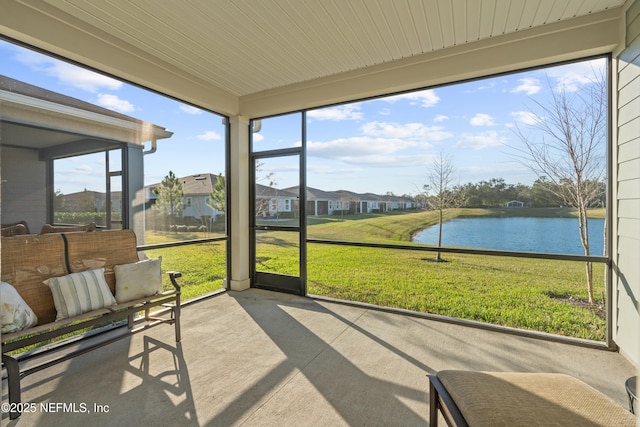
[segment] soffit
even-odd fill
[[[93,34],[104,34],[126,46],[145,52],[191,77],[235,96],[240,97],[388,63],[453,47],[592,14],[622,6],[624,0],[441,0],[347,0],[312,1],[308,0],[184,0],[178,1],[137,0],[133,2],[118,0],[45,0],[51,10],[57,10],[59,19],[77,20],[97,30]],[[29,0],[24,2],[37,9],[37,4]]]

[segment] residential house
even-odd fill
[[[296,216],[299,211],[299,196],[297,192],[282,190],[273,187],[257,184],[255,186],[256,212],[256,217],[261,218],[282,218]]]
[[[224,213],[218,211],[209,204],[210,196],[214,191],[214,187],[218,180],[218,176],[208,173],[203,173],[178,178],[182,185],[183,197],[182,218],[188,218],[187,222],[201,223],[199,222],[209,223],[216,220],[217,217]],[[156,183],[144,187],[147,200],[147,205],[151,210],[158,196],[154,190],[162,183]]]
[[[512,200],[506,203],[505,202],[505,207],[512,208],[520,208],[524,207],[524,202],[516,200]]]
[[[57,207],[61,208],[63,212],[95,212],[97,213],[106,212],[107,208],[107,193],[89,190],[85,190],[80,192],[59,195],[61,202]],[[122,201],[122,191],[111,191],[109,201],[111,212],[122,212],[123,208]],[[97,224],[100,226],[106,226],[106,224]]]
[[[341,195],[335,192],[326,191],[310,187],[306,187],[306,214],[310,216],[317,216],[332,215],[338,212],[344,212],[348,210],[348,205],[341,200]],[[287,188],[284,190],[298,194],[300,190],[298,186]]]

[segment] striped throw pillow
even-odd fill
[[[91,270],[48,279],[44,282],[50,287],[57,312],[56,321],[91,311],[97,309],[111,306],[116,304],[115,299],[109,288],[104,276],[104,267],[99,269]]]

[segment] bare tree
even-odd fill
[[[255,186],[256,190],[255,211],[256,218],[267,216],[270,211],[270,205],[271,201],[277,192],[275,188],[277,184],[274,172],[264,172],[264,162],[258,160],[255,164]],[[276,214],[278,214],[277,209],[277,197],[276,200]],[[267,185],[260,184],[262,181]]]
[[[423,186],[426,196],[430,208],[437,210],[439,214],[438,225],[438,247],[442,246],[442,236],[443,214],[445,209],[456,206],[457,202],[456,194],[453,190],[454,168],[452,159],[440,152],[438,157],[434,160],[428,171],[428,183]],[[438,251],[436,257],[437,262],[442,261],[440,251]]]
[[[589,235],[588,208],[593,207],[602,199],[603,183],[606,174],[605,147],[607,136],[607,87],[604,72],[598,73],[594,72],[593,80],[580,91],[571,91],[565,86],[552,87],[549,83],[551,97],[547,104],[536,102],[539,112],[532,111],[539,119],[531,127],[534,135],[526,134],[518,126],[516,132],[524,147],[517,156],[521,163],[538,175],[546,189],[562,199],[566,205],[573,207],[577,210],[580,239],[585,255],[590,255]],[[592,262],[587,262],[585,268],[589,303],[594,304],[593,275]]]

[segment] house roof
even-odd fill
[[[618,44],[619,25],[625,0],[582,1],[514,0],[403,1],[399,0],[297,1],[267,0],[242,2],[226,0],[191,0],[176,7],[175,2],[124,2],[81,0],[52,1],[24,0],[19,2],[5,2],[0,19],[0,32],[12,38],[223,114],[256,117],[434,85],[558,61],[609,52]]]
[[[286,190],[283,190],[272,187],[267,186],[260,184],[256,184],[256,195],[260,197],[278,197],[297,198],[299,193]]]
[[[2,135],[4,144],[34,149],[49,149],[62,146],[67,150],[73,150],[77,153],[82,153],[94,147],[97,140],[106,145],[116,142],[140,144],[149,141],[172,137],[172,133],[162,127],[68,96],[1,75],[0,76],[0,100],[2,107]]]
[[[318,188],[307,187],[307,200],[341,200],[345,201],[349,200],[368,201],[397,202],[410,202],[414,201],[410,197],[390,195],[380,195],[372,193],[357,193],[346,190],[328,191],[317,189]],[[287,191],[298,193],[299,191],[299,186],[284,189]]]
[[[0,74],[0,91],[5,91],[51,102],[55,104],[62,105],[96,113],[132,122],[141,124],[146,122],[130,116],[75,98],[20,81]],[[156,125],[152,125],[159,129],[165,129]]]
[[[192,175],[180,178],[183,185],[183,191],[185,195],[210,194],[213,192],[213,188],[217,181],[217,176],[209,173],[201,174]]]
[[[216,175],[209,173],[201,173],[178,178],[182,184],[183,188],[183,194],[186,196],[207,195],[212,193],[218,178]],[[150,190],[153,196],[152,190],[161,185],[161,182],[156,183],[145,186],[146,189]]]
[[[326,191],[310,187],[306,187],[306,194],[307,200],[316,200],[320,199],[325,200],[339,200],[340,196],[333,192]],[[299,185],[294,187],[289,187],[284,190],[298,194],[299,192]]]

